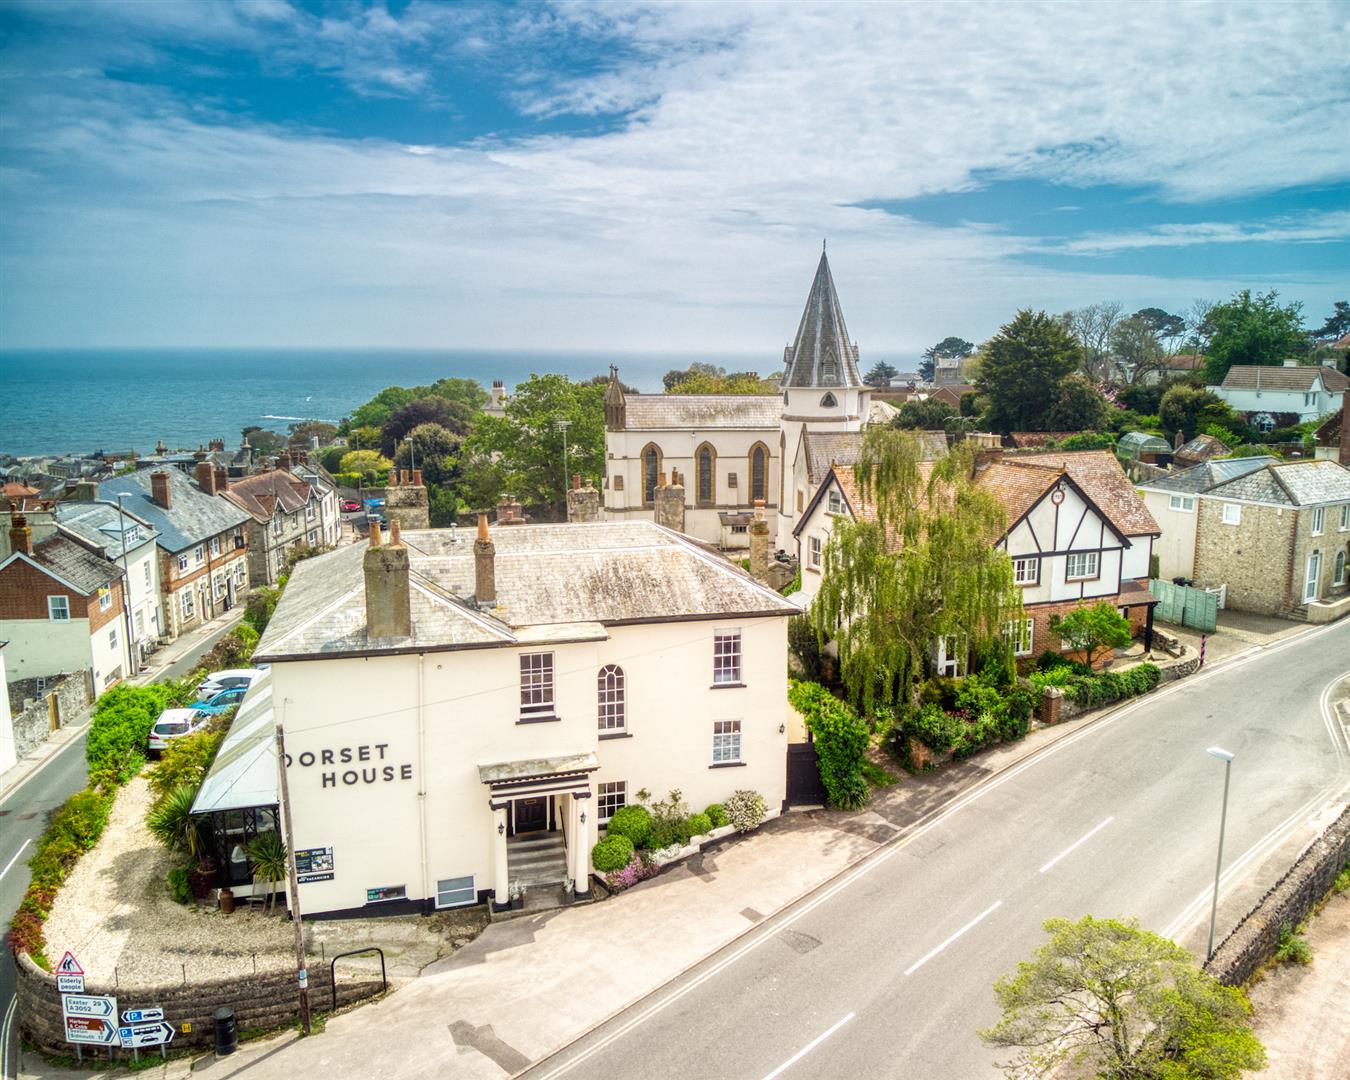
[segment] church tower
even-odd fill
[[[860,433],[868,418],[871,392],[860,375],[858,345],[850,341],[825,250],[821,255],[793,345],[786,347],[780,432],[781,461],[779,509],[778,548],[790,548],[793,528],[801,511],[794,482],[794,465],[801,451],[802,436],[807,432],[836,433]]]

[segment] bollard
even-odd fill
[[[222,1006],[215,1011],[213,1015],[214,1022],[215,1052],[217,1056],[225,1056],[237,1051],[238,1034],[235,1016],[233,1009],[227,1006]]]
[[[1207,636],[1202,634],[1200,646],[1199,667],[1204,667],[1206,646]]]

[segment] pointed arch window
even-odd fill
[[[821,400],[820,405],[824,408],[836,408],[838,403],[835,396],[832,392],[827,392]]]
[[[710,443],[704,443],[698,449],[695,456],[696,470],[696,503],[701,506],[712,505],[715,501],[716,453]]]
[[[654,444],[648,444],[643,450],[641,454],[643,500],[646,505],[654,505],[654,496],[662,466],[662,457],[659,448]]]
[[[606,665],[600,669],[597,679],[598,711],[598,727],[601,732],[622,732],[626,727],[626,678],[623,669],[616,665]]]
[[[767,447],[762,443],[757,443],[751,449],[749,455],[750,495],[752,504],[757,501],[764,500],[767,504],[767,489],[769,453]]]

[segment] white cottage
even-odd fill
[[[785,697],[786,619],[798,609],[720,557],[648,521],[498,527],[491,535],[482,518],[477,541],[451,530],[392,532],[388,542],[340,549],[299,564],[253,659],[272,665],[268,693],[285,736],[295,848],[311,871],[300,876],[305,914],[420,910],[490,900],[501,908],[515,889],[588,892],[590,850],[607,819],[644,787],[659,798],[675,787],[697,809],[743,788],[758,790],[775,810],[784,801],[789,717]],[[198,809],[215,813],[244,809],[213,802]]]

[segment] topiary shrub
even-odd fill
[[[713,826],[709,817],[704,813],[697,813],[690,816],[687,820],[687,825],[691,836],[706,835],[712,831]]]
[[[719,828],[729,824],[728,819],[725,809],[722,804],[713,803],[709,805],[703,812],[709,819],[713,828]]]
[[[186,904],[194,898],[189,882],[190,866],[172,868],[167,875],[167,884],[170,895],[175,901],[181,904]]]
[[[763,821],[768,808],[762,795],[755,791],[747,789],[736,790],[726,801],[725,808],[730,823],[741,832],[747,832],[758,827]]]
[[[606,836],[625,836],[636,850],[649,846],[652,829],[652,817],[646,807],[639,805],[623,806],[614,812],[606,827]]]
[[[625,836],[614,835],[604,837],[594,847],[592,853],[592,865],[599,872],[608,874],[620,870],[629,864],[635,854],[632,842]]]

